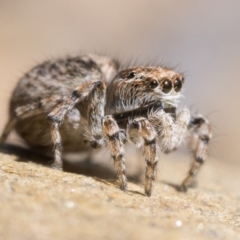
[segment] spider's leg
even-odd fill
[[[105,98],[106,87],[104,82],[98,81],[90,93],[88,97],[88,104],[87,115],[89,127],[90,134],[91,146],[95,148],[100,147],[105,144],[105,140],[107,140],[108,146],[111,152],[112,157],[114,161],[114,165],[120,184],[120,188],[125,191],[127,187],[127,183],[125,167],[125,150],[124,145],[126,140],[125,131],[119,128],[118,124],[111,115],[104,116],[104,112]]]
[[[158,158],[156,140],[157,134],[154,127],[152,125],[147,118],[139,117],[130,122],[128,126],[128,134],[131,141],[135,142],[137,146],[144,145],[144,155],[146,163],[145,180],[145,193],[147,196],[151,196],[152,190],[153,181],[155,180],[156,171],[156,167],[158,162]]]
[[[190,147],[193,153],[194,159],[187,176],[184,180],[181,185],[181,191],[187,191],[187,189],[195,184],[196,176],[206,159],[208,155],[208,146],[209,142],[212,137],[212,134],[211,127],[208,120],[199,114],[198,116],[194,117],[192,117],[189,126],[188,126],[191,133],[190,142]]]
[[[100,108],[101,113],[100,120],[98,117],[98,103],[96,99],[92,100],[97,94],[95,94],[97,91],[99,97],[105,100],[105,86],[104,82],[100,81],[89,81],[91,82],[84,83],[77,87],[73,92],[71,98],[65,98],[62,102],[55,106],[52,110],[48,115],[49,120],[51,125],[51,131],[52,139],[54,147],[54,161],[52,165],[55,168],[62,168],[62,151],[61,136],[59,130],[59,126],[62,124],[67,113],[72,110],[77,103],[89,97],[89,101],[93,104],[89,106],[89,120],[90,130],[93,135],[94,139],[96,130],[98,127],[101,129],[101,121],[103,114],[103,106],[101,110]],[[104,90],[102,91],[98,90],[102,87]],[[98,123],[94,125],[95,121]],[[93,117],[94,121],[91,121]]]
[[[28,104],[24,106],[18,107],[15,109],[14,114],[11,115],[8,120],[7,124],[6,124],[2,133],[0,137],[0,145],[2,145],[3,144],[10,133],[14,128],[18,120],[24,119],[41,113],[42,112],[39,108],[39,103],[34,103],[32,104]]]
[[[17,120],[14,116],[13,118],[9,118],[9,119],[6,125],[5,126],[3,131],[0,137],[0,147],[3,144],[10,133],[14,128],[15,124],[16,124]]]
[[[112,157],[114,161],[114,165],[120,184],[120,189],[122,190],[126,190],[127,188],[127,183],[125,165],[125,152],[124,143],[126,139],[124,133],[123,135],[123,131],[119,129],[119,127],[117,123],[111,115],[107,115],[103,118],[102,123],[103,134],[108,142],[108,146],[110,150]]]
[[[88,110],[87,115],[89,127],[89,129],[91,137],[91,146],[94,148],[100,147],[105,144],[104,143],[103,135],[102,130],[102,120],[104,116],[105,97],[106,93],[106,86],[104,82],[99,81],[95,86],[94,88],[89,95],[88,102]]]
[[[9,118],[7,123],[0,138],[0,145],[2,145],[10,133],[14,128],[17,122],[24,119],[41,114],[44,112],[47,112],[59,102],[62,98],[61,96],[53,96],[45,98],[37,102],[32,103],[17,107],[14,111]]]
[[[63,101],[62,97],[60,96],[53,96],[45,98],[37,102],[18,107],[14,110],[14,113],[10,117],[8,121],[0,138],[0,145],[5,141],[7,137],[14,128],[17,123],[17,122],[30,117],[49,112],[52,108],[56,108],[55,109],[59,106],[59,102]],[[59,140],[58,127],[56,123],[51,126],[53,130],[52,131],[53,138]],[[60,144],[57,140],[58,149]],[[59,159],[59,157],[56,158]]]

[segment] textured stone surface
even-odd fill
[[[0,153],[0,233],[1,239],[16,239],[20,240],[47,239],[157,239],[240,239],[240,233],[240,180],[239,174],[229,166],[212,159],[206,164],[199,177],[200,181],[196,189],[191,189],[185,194],[175,190],[174,185],[180,182],[186,172],[189,163],[180,159],[184,156],[180,153],[173,154],[179,161],[165,158],[159,164],[158,179],[154,187],[153,196],[149,198],[144,196],[142,183],[129,183],[127,192],[120,191],[115,180],[107,179],[108,176],[95,177],[94,170],[91,176],[58,171],[30,161],[26,158]],[[87,170],[86,174],[91,175]]]

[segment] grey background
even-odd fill
[[[53,56],[61,56],[68,53],[85,52],[98,52],[115,56],[124,62],[130,59],[137,59],[146,62],[154,58],[156,63],[169,63],[186,73],[185,96],[180,106],[190,106],[193,112],[198,111],[208,116],[212,123],[215,134],[211,146],[211,155],[218,161],[227,161],[231,163],[239,163],[240,148],[239,141],[240,129],[239,125],[240,113],[238,106],[240,98],[239,90],[240,50],[240,1],[236,0],[225,1],[217,0],[165,0],[148,0],[144,1],[136,0],[98,0],[68,0],[34,0],[0,0],[0,117],[0,132],[7,120],[8,108],[8,100],[15,85],[21,75],[35,64]],[[10,142],[17,138],[13,135]]]

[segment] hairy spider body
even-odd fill
[[[59,112],[65,112],[74,90],[78,87],[86,85],[89,83],[109,80],[115,76],[118,65],[110,59],[91,55],[91,59],[88,55],[79,57],[79,56],[47,61],[35,67],[25,74],[20,80],[13,93],[10,103],[10,116],[15,116],[20,119],[16,123],[15,128],[17,132],[26,142],[33,149],[46,151],[50,154],[54,146],[52,139],[50,127],[54,128],[54,124],[50,125],[46,118],[51,118],[54,123],[58,122],[61,126],[59,129],[61,137],[61,144],[65,152],[77,152],[90,149],[90,145],[85,143],[86,139],[83,136],[88,124],[88,96],[74,106],[74,108],[66,112],[66,120],[59,119]],[[106,74],[103,70],[108,66]],[[103,69],[100,68],[103,63]]]
[[[155,178],[157,164],[160,152],[170,152],[179,147],[188,128],[191,132],[191,145],[195,160],[186,178],[181,185],[181,190],[185,191],[194,183],[196,175],[207,156],[208,143],[211,138],[211,129],[208,120],[201,116],[191,117],[189,110],[184,109],[177,113],[176,111],[178,100],[181,95],[181,88],[184,81],[183,76],[171,69],[157,66],[135,67],[119,71],[119,63],[110,58],[96,55],[90,54],[73,57],[69,57],[48,61],[35,67],[22,77],[13,93],[10,104],[10,117],[0,139],[1,145],[13,128],[18,133],[32,149],[41,150],[48,152],[54,149],[54,158],[53,167],[62,169],[62,149],[66,152],[77,152],[88,151],[92,148],[107,146],[111,153],[121,189],[126,191],[127,185],[125,166],[125,142],[130,141],[135,143],[137,147],[143,147],[146,164],[145,179],[145,194],[150,197],[152,190],[152,185]]]

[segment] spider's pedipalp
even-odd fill
[[[156,111],[150,114],[149,119],[149,120],[153,125],[157,131],[158,133],[160,145],[163,152],[168,153],[178,148],[182,142],[183,139],[189,123],[190,118],[190,114],[188,109],[183,109],[183,110],[178,113],[179,114],[165,112],[164,110]]]
[[[176,139],[177,137],[175,148],[176,149],[180,146],[185,136],[186,130],[187,132],[187,128],[189,124],[189,122],[191,117],[190,112],[187,108],[185,108],[181,110],[176,116],[175,125],[176,123]]]

